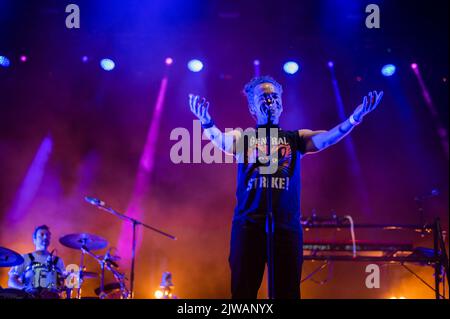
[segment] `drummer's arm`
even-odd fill
[[[56,266],[59,270],[61,273],[65,274],[66,270],[65,271],[65,266],[63,261],[62,258],[59,258]]]
[[[10,274],[8,282],[8,286],[11,288],[20,289],[24,289],[25,287],[25,286],[20,279],[20,276],[17,274]]]

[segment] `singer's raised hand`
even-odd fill
[[[355,120],[359,122],[362,121],[363,117],[369,113],[376,109],[376,108],[380,103],[382,99],[384,93],[382,91],[378,93],[377,91],[372,91],[374,92],[369,92],[368,95],[363,98],[363,103],[356,108],[353,114]]]
[[[211,120],[211,116],[210,116],[208,111],[209,107],[209,103],[205,98],[201,98],[200,96],[192,94],[189,94],[189,102],[190,108],[192,112],[201,122],[203,124],[209,123]]]

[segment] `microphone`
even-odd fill
[[[275,102],[272,98],[270,94],[264,94],[264,104],[268,119],[268,123],[270,126],[271,122],[271,119],[273,110],[272,109]]]
[[[270,94],[264,94],[264,104],[270,108],[271,108],[275,101],[272,98]]]
[[[274,100],[269,97],[268,96],[265,100],[265,104],[268,106],[272,106],[274,102]]]
[[[414,197],[414,200],[417,201],[421,201],[425,199],[432,198],[430,197],[435,197],[440,195],[440,191],[437,189],[432,189],[431,191],[426,194],[419,196]]]
[[[85,201],[95,206],[100,207],[106,207],[106,203],[103,201],[99,199],[91,197],[86,196],[85,199]]]

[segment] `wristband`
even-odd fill
[[[203,124],[201,124],[202,128],[204,129],[208,129],[214,126],[215,125],[213,120],[211,119],[209,123]]]
[[[349,118],[349,122],[354,126],[355,126],[361,123],[361,121],[356,121],[354,118],[353,113]]]

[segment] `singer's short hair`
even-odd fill
[[[276,81],[275,79],[270,76],[265,75],[267,76],[260,76],[252,78],[245,86],[243,92],[246,95],[250,109],[254,109],[254,88],[258,85],[264,83],[270,83],[274,85],[280,93],[280,94],[283,92],[281,84]]]
[[[48,226],[46,225],[39,225],[41,226],[37,226],[34,230],[33,235],[33,239],[35,239],[37,234],[39,230],[43,229],[44,230],[48,230],[46,231],[50,232],[50,230]]]

